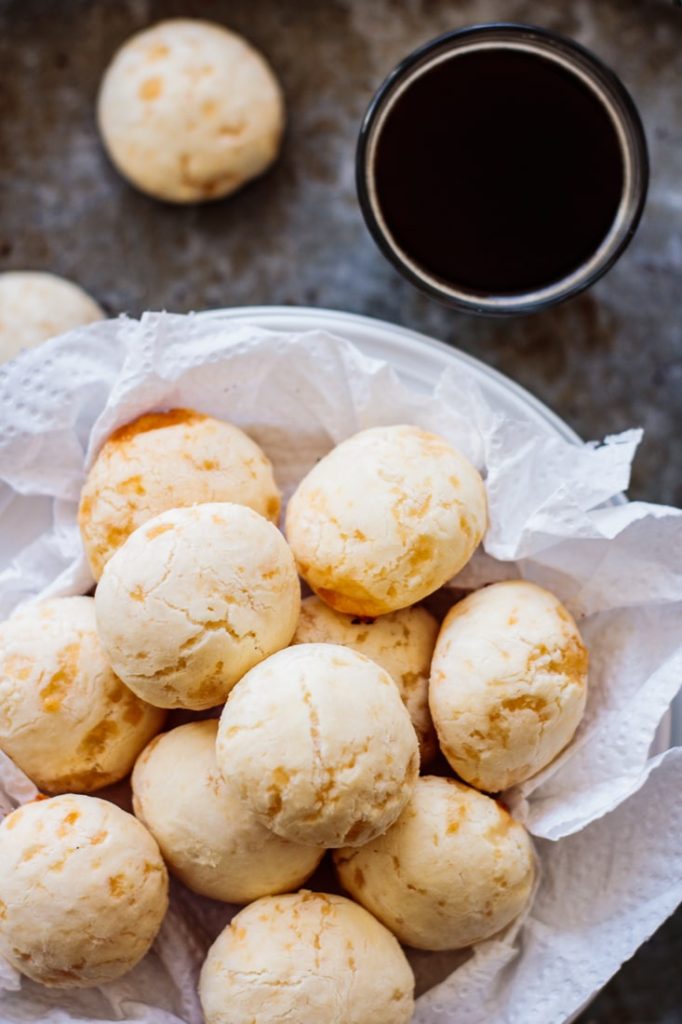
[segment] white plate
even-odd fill
[[[572,443],[581,443],[581,439],[565,422],[521,386],[473,357],[423,334],[380,320],[361,315],[321,308],[276,306],[253,306],[209,310],[199,315],[218,319],[241,320],[274,330],[290,331],[325,330],[346,338],[368,355],[391,364],[406,385],[418,391],[430,391],[443,370],[454,365],[462,365],[477,377],[481,389],[501,407],[542,423],[549,433],[557,434]]]

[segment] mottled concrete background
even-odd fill
[[[562,415],[585,438],[596,438],[635,424],[646,428],[646,440],[636,463],[632,496],[682,504],[682,261],[682,9],[662,0],[230,0],[0,0],[0,268],[50,269],[79,281],[112,313],[162,308],[183,311],[214,306],[274,303],[321,305],[375,315],[422,330],[467,350],[523,383]],[[358,124],[372,92],[399,57],[430,37],[463,24],[499,18],[532,22],[565,32],[596,51],[621,75],[641,109],[651,149],[652,179],[647,209],[636,239],[616,268],[593,291],[542,315],[510,321],[478,320],[455,314],[419,294],[385,263],[364,228],[353,191],[353,153]],[[230,200],[198,208],[169,208],[139,195],[118,178],[103,155],[94,126],[93,105],[100,76],[113,51],[132,32],[164,16],[212,17],[245,34],[267,54],[284,84],[290,115],[284,156],[270,174]],[[682,918],[679,914],[619,975],[582,1019],[583,1024],[678,1024],[682,1021]]]

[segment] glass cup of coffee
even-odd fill
[[[641,216],[648,184],[648,159],[644,132],[636,107],[622,83],[600,60],[575,42],[534,26],[495,23],[464,28],[438,38],[412,53],[392,72],[374,96],[361,127],[356,162],[358,196],[367,225],[383,253],[419,288],[461,310],[488,315],[512,315],[539,310],[572,296],[591,285],[610,268],[629,243]]]

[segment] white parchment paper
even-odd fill
[[[682,679],[682,512],[643,503],[604,505],[626,487],[639,433],[633,430],[600,444],[577,446],[552,435],[532,418],[514,417],[490,404],[468,370],[446,370],[431,395],[409,393],[388,365],[369,358],[341,338],[317,331],[289,335],[202,318],[147,314],[140,322],[124,319],[91,325],[52,341],[0,369],[0,616],[8,616],[19,603],[51,594],[85,593],[92,586],[74,518],[84,470],[109,432],[144,411],[184,405],[231,420],[247,430],[267,451],[286,496],[320,455],[356,430],[379,424],[411,422],[439,432],[467,454],[485,474],[492,520],[484,548],[456,580],[457,587],[477,586],[501,578],[524,576],[554,590],[575,614],[591,653],[590,692],[586,716],[572,747],[538,777],[506,794],[506,800],[535,836],[543,877],[529,915],[502,938],[482,944],[461,967],[462,956],[412,956],[422,994],[414,1020],[420,1024],[559,1024],[588,1000],[682,900],[682,749],[650,759],[653,736]],[[174,882],[170,912],[152,952],[124,979],[96,990],[54,993],[21,979],[6,965],[0,965],[0,1018],[5,1022],[145,1021],[151,1024],[202,1024],[194,986],[201,958],[234,909],[196,897]],[[0,814],[34,794],[31,785],[6,758],[0,760]]]

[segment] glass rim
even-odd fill
[[[539,26],[507,22],[493,22],[468,26],[441,35],[412,51],[390,73],[373,96],[362,122],[357,143],[355,168],[358,199],[367,227],[384,256],[414,285],[450,306],[468,312],[492,316],[516,315],[544,309],[579,293],[592,285],[612,267],[631,241],[642,215],[648,189],[649,167],[647,144],[640,116],[631,95],[616,74],[594,54],[577,42]],[[397,244],[384,220],[375,187],[373,167],[382,127],[396,100],[419,77],[438,64],[464,53],[497,48],[529,52],[559,64],[585,84],[606,109],[616,133],[624,164],[624,183],[618,208],[611,227],[593,254],[571,273],[545,286],[520,292],[488,294],[461,287],[431,274]]]

